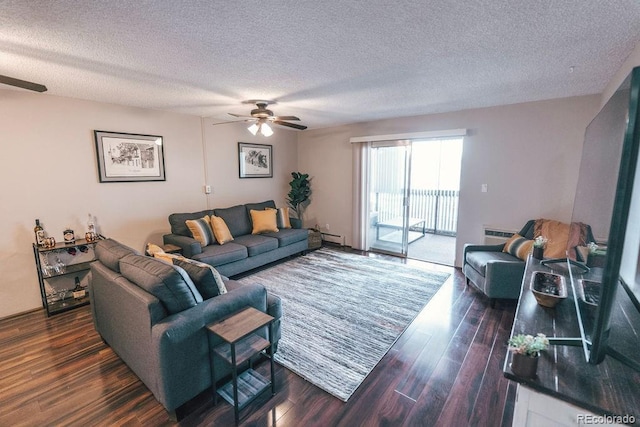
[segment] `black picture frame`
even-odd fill
[[[238,149],[239,173],[239,178],[273,178],[273,166],[272,145],[238,142]]]
[[[113,182],[133,182],[166,181],[163,145],[163,137],[158,135],[150,135],[94,130],[99,179],[100,183]]]

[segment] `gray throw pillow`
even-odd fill
[[[221,276],[215,268],[205,263],[187,259],[174,258],[172,261],[174,265],[185,270],[195,285],[197,289],[204,299],[208,299],[226,293],[227,289]]]

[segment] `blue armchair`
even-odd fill
[[[484,245],[466,244],[464,248],[464,255],[463,272],[466,278],[467,285],[472,284],[490,298],[492,307],[494,307],[496,298],[513,299],[519,299],[525,267],[525,262],[518,258],[503,251],[504,244],[492,245]],[[518,234],[528,239],[533,239],[535,220],[529,220]]]

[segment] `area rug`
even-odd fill
[[[332,249],[322,248],[305,256],[301,256],[241,279],[242,283],[261,283],[272,293],[282,299],[281,337],[275,357],[275,361],[343,401],[348,399],[449,276],[448,274],[367,257]]]

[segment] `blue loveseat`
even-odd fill
[[[271,200],[260,203],[252,203],[225,208],[219,208],[189,213],[174,213],[168,216],[172,232],[163,236],[164,243],[179,246],[182,250],[182,255],[213,266],[223,275],[230,277],[264,265],[296,254],[305,252],[308,248],[308,239],[309,233],[307,229],[281,229],[277,232],[271,232],[253,235],[250,210],[264,210],[268,208],[276,208],[276,203]],[[235,240],[221,245],[216,242],[204,247],[193,238],[186,224],[187,220],[198,219],[207,216],[215,215],[222,218],[226,224]]]

